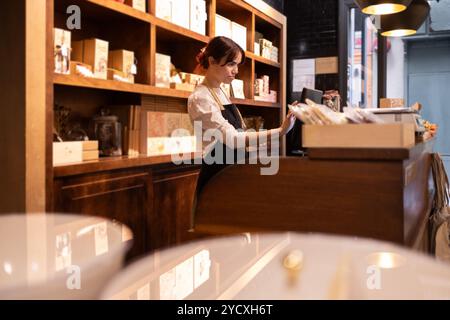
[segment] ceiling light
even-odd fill
[[[355,0],[356,3],[360,8],[363,13],[370,15],[387,15],[396,13],[404,11],[408,7],[412,0]]]
[[[411,35],[416,33],[427,17],[430,11],[430,7],[427,0],[413,0],[409,6],[405,11],[391,15],[381,16],[380,19],[380,31],[383,36],[394,37],[406,36]]]

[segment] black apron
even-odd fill
[[[217,141],[213,148],[205,157],[202,162],[202,165],[198,180],[197,187],[197,195],[199,195],[204,187],[211,178],[230,164],[226,162],[226,153],[230,154],[233,153],[234,164],[239,160],[239,155],[242,155],[242,151],[240,152],[236,149],[232,149],[225,145],[219,141]],[[237,130],[243,128],[243,126],[239,112],[235,104],[230,104],[226,105],[223,105],[224,110],[221,111],[223,117]],[[204,159],[215,159],[215,151],[221,148],[223,157],[221,164],[216,163],[208,164]]]

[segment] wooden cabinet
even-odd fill
[[[154,203],[154,211],[149,222],[148,229],[152,231],[149,236],[150,245],[152,249],[160,248],[183,242],[189,239],[188,231],[191,227],[192,216],[196,185],[200,167],[182,167],[175,170],[167,166],[155,169],[153,177]]]
[[[145,229],[147,217],[151,216],[153,201],[151,171],[143,169],[135,169],[104,173],[90,174],[75,177],[71,177],[56,179],[54,184],[55,196],[54,210],[58,212],[79,213],[88,215],[101,216],[116,220],[129,226],[133,232],[134,236],[134,244],[130,254],[132,256],[136,256],[145,252],[146,236],[147,230]]]
[[[191,165],[177,166],[169,163],[153,167],[149,166],[123,170],[106,171],[102,173],[88,173],[75,176],[56,177],[54,184],[54,192],[55,196],[54,211],[58,212],[77,213],[88,215],[101,216],[116,220],[130,227],[134,235],[134,244],[130,254],[132,257],[143,254],[152,250],[180,243],[189,239],[188,231],[191,226],[191,216],[193,207],[196,185],[200,166]]]

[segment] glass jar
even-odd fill
[[[99,143],[99,152],[100,156],[122,156],[122,148],[121,125],[117,116],[109,115],[107,111],[102,110],[101,115],[94,117],[93,121],[94,123],[94,134]]]

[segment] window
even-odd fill
[[[373,108],[377,107],[378,93],[378,31],[369,17],[361,13],[360,9],[351,8],[349,17],[348,48],[348,53],[347,102],[353,106],[357,106],[363,108]]]

